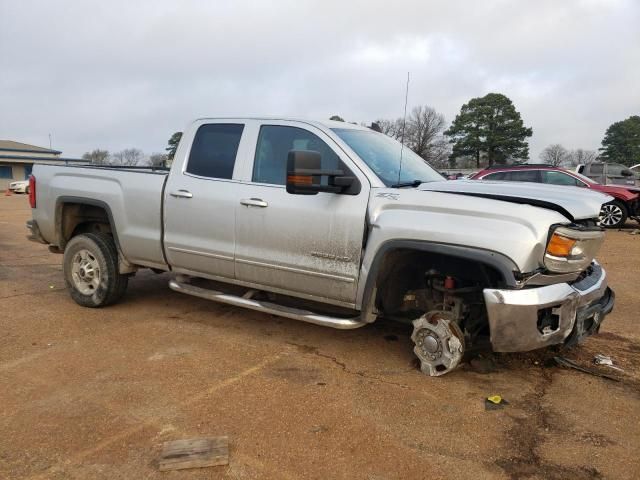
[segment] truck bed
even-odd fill
[[[162,246],[162,196],[168,172],[166,169],[135,167],[93,166],[94,165],[72,166],[34,165],[33,174],[37,181],[37,204],[32,215],[40,227],[42,236],[53,245],[57,245],[56,232],[57,211],[62,203],[71,203],[75,200],[88,200],[91,204],[104,207],[109,215],[117,233],[117,242],[127,260],[132,263],[150,267],[164,269],[168,268],[165,261]]]

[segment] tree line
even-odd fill
[[[140,166],[162,167],[167,165],[168,155],[161,153],[153,153],[146,156],[142,150],[135,148],[129,148],[120,151],[111,153],[107,150],[95,149],[82,155],[82,159],[96,165]]]
[[[472,99],[461,107],[460,112],[448,128],[444,116],[428,105],[413,107],[405,119],[378,119],[368,127],[393,137],[407,146],[436,168],[479,168],[487,165],[526,162],[529,158],[528,138],[533,134],[532,128],[525,126],[520,114],[515,108],[511,100],[503,94],[490,93],[482,97]],[[634,116],[613,124],[607,129],[599,151],[578,148],[571,151],[560,144],[549,145],[539,155],[540,161],[557,166],[572,166],[591,163],[596,160],[619,163],[630,166],[640,163],[640,116]],[[339,115],[333,115],[330,120],[344,121]]]
[[[453,168],[476,168],[496,164],[519,163],[529,160],[528,138],[533,134],[532,128],[525,126],[520,114],[507,96],[499,93],[490,93],[482,97],[474,98],[465,104],[449,126],[444,116],[429,105],[421,105],[412,108],[405,118],[388,119],[380,118],[366,126],[400,141],[434,167],[438,169]],[[640,116],[633,116],[613,124],[607,129],[598,152],[581,148],[569,150],[560,144],[549,145],[539,155],[540,161],[557,166],[571,166],[590,163],[597,160],[619,163],[630,166],[640,163]],[[167,166],[171,164],[183,132],[176,132],[171,135],[164,153],[144,154],[140,149],[132,148],[113,153],[98,148],[84,154],[82,158],[94,164]],[[333,115],[329,120],[346,121],[338,115]]]

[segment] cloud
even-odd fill
[[[608,124],[640,112],[640,28],[639,2],[594,0],[514,2],[503,0],[477,2],[299,1],[167,1],[125,2],[72,1],[42,2],[0,2],[0,136],[45,146],[52,132],[55,147],[74,157],[96,147],[114,150],[134,146],[150,152],[163,150],[170,135],[198,116],[276,114],[326,118],[335,113],[353,121],[370,121],[382,117],[398,117],[402,112],[406,71],[411,71],[409,105],[428,104],[442,112],[450,122],[468,99],[496,90],[509,96],[534,132],[531,142],[532,160],[548,143],[562,143],[569,148],[597,148]]]

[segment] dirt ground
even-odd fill
[[[565,355],[587,367],[597,352],[610,355],[623,372],[597,367],[621,379],[617,382],[554,366],[547,361],[549,353],[495,356],[497,370],[486,374],[467,365],[442,378],[427,378],[417,371],[407,328],[385,322],[354,331],[338,331],[218,304],[172,292],[167,287],[169,276],[143,271],[133,278],[123,303],[104,309],[86,309],[75,304],[64,289],[60,255],[50,254],[45,246],[26,241],[24,223],[30,215],[26,196],[0,197],[0,479],[210,479],[329,479],[486,479],[640,479],[640,307],[640,235],[630,235],[631,229],[609,232],[600,257],[617,295],[617,304],[600,333]],[[157,461],[163,441],[216,434],[230,436],[229,466],[160,473]],[[501,410],[485,411],[484,397],[499,393],[511,403]]]

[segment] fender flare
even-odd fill
[[[520,271],[513,260],[505,255],[495,251],[471,247],[427,241],[407,240],[398,239],[386,241],[379,247],[371,264],[367,269],[366,280],[364,288],[357,298],[357,305],[362,309],[373,307],[372,302],[379,270],[386,255],[392,251],[400,249],[412,250],[456,257],[485,264],[493,268],[502,275],[507,288],[518,288],[518,283],[513,273]]]
[[[113,215],[111,209],[107,203],[103,201],[87,197],[67,196],[59,196],[56,200],[54,226],[55,224],[55,234],[57,245],[61,249],[64,243],[62,236],[62,209],[64,205],[69,203],[87,205],[93,206],[101,208],[106,212],[107,216],[118,252],[122,255],[122,251],[114,221]]]

